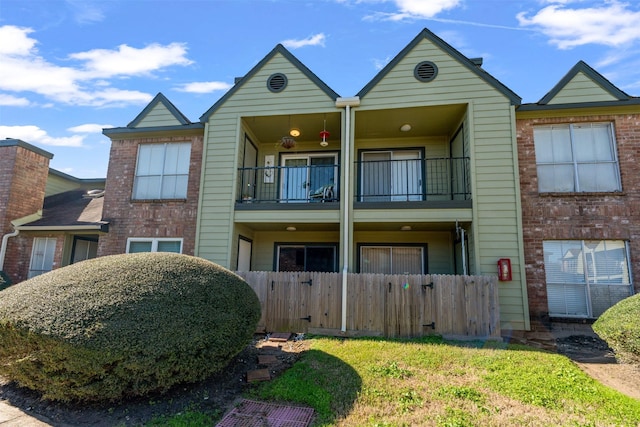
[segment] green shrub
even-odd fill
[[[146,253],[101,257],[55,270],[0,291],[0,374],[24,386],[41,392],[44,398],[64,401],[75,400],[88,401],[113,400],[165,391],[175,384],[200,380],[224,368],[251,340],[260,316],[260,305],[256,295],[246,282],[235,274],[213,263],[199,258],[169,253]]]
[[[3,271],[0,271],[0,290],[2,290],[10,286],[11,285],[11,281],[7,274]]]
[[[615,352],[617,357],[620,361],[632,363],[636,364],[640,364],[640,294],[636,294],[619,302],[603,313],[593,325],[594,330]]]

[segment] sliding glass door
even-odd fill
[[[423,199],[423,189],[422,185],[423,177],[421,152],[417,150],[396,150],[394,151],[378,151],[362,152],[361,157],[361,187],[362,201],[370,202],[389,201],[414,201]]]
[[[284,202],[307,202],[317,194],[327,194],[326,189],[331,189],[332,194],[337,194],[335,186],[337,182],[337,154],[326,154],[296,154],[283,156],[282,161],[283,167],[281,185],[281,200]]]

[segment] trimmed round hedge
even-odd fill
[[[622,362],[640,365],[640,294],[637,294],[620,301],[605,311],[596,321],[593,325],[593,329],[615,352],[616,358]]]
[[[47,399],[65,401],[115,401],[123,398],[165,391],[177,383],[201,380],[222,369],[250,342],[260,317],[260,303],[255,293],[243,279],[222,267],[200,258],[170,253],[143,253],[101,257],[55,270],[0,291],[0,374],[21,385],[39,391]]]

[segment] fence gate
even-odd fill
[[[266,312],[266,325],[269,331],[280,332],[306,332],[313,317],[309,312],[310,300],[310,291],[313,284],[313,279],[306,273],[291,272],[280,276],[271,281],[268,285],[265,308]]]
[[[384,335],[390,337],[416,337],[435,333],[435,322],[433,306],[432,290],[434,285],[429,276],[417,275],[393,275],[383,277],[386,283],[385,302],[385,326]]]

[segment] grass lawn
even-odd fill
[[[437,338],[398,340],[371,338],[350,339],[314,337],[310,340],[311,347],[295,365],[278,378],[253,389],[250,398],[294,402],[311,406],[318,412],[314,426],[452,426],[640,426],[640,402],[604,386],[587,376],[566,357],[525,347],[492,342],[450,343]]]

